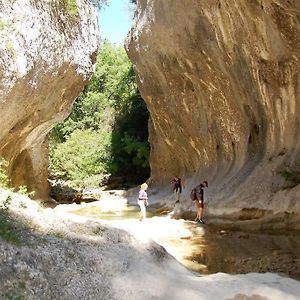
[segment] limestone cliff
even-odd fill
[[[289,183],[278,173],[288,170],[295,170],[299,165],[300,73],[300,2],[296,0],[206,0],[202,1],[194,0],[187,1],[177,0],[139,0],[133,27],[127,39],[127,50],[136,71],[140,90],[151,114],[152,123],[150,132],[152,180],[154,184],[163,186],[167,184],[172,176],[177,174],[185,178],[187,188],[205,178],[211,183],[208,194],[210,210],[215,213],[222,213],[244,208],[268,209],[276,211],[300,212],[300,204],[296,195],[300,190],[299,186],[288,188]]]
[[[92,73],[99,39],[95,10],[88,0],[79,0],[73,1],[75,5],[71,6],[70,1],[59,0],[51,1],[23,0],[0,0],[0,110],[1,114],[0,137],[0,155],[10,162],[9,167],[9,172],[13,185],[17,186],[25,184],[32,190],[37,191],[37,197],[46,197],[48,192],[47,175],[48,154],[45,138],[52,127],[67,116],[71,110],[73,101],[83,88]]]

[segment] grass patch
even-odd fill
[[[17,282],[19,283],[15,283],[12,288],[11,287],[7,293],[5,294],[6,300],[21,300],[25,299],[24,294],[24,292],[26,288],[26,284],[23,282]]]
[[[0,187],[4,188],[8,188],[9,186],[9,179],[7,173],[8,162],[4,159],[1,156],[0,158]]]
[[[54,232],[50,234],[51,236],[61,239],[65,239],[66,237],[66,235],[64,233],[60,232]]]
[[[8,242],[17,246],[19,246],[30,245],[24,235],[24,233],[29,230],[28,229],[24,224],[12,218],[9,213],[8,207],[11,200],[11,196],[8,196],[6,200],[0,208],[0,238]]]

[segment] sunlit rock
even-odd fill
[[[99,40],[96,14],[93,6],[86,0],[77,0],[77,6],[72,9],[68,6],[63,6],[66,1],[8,0],[1,0],[0,5],[0,109],[1,114],[0,137],[0,155],[10,162],[9,167],[9,172],[13,186],[27,185],[30,190],[35,190],[37,197],[46,197],[48,193],[47,176],[47,165],[48,159],[46,137],[51,128],[57,123],[63,120],[71,111],[73,101],[87,82],[92,72]]]
[[[185,178],[187,188],[185,192],[187,201],[188,189],[205,178],[211,183],[207,193],[210,211],[221,214],[234,211],[246,207],[285,212],[300,212],[300,202],[296,200],[299,187],[289,188],[295,184],[278,174],[285,170],[299,171],[299,147],[300,45],[299,1],[270,0],[258,1],[223,1],[139,0],[133,27],[127,39],[126,47],[137,74],[139,88],[151,114],[150,140],[151,144],[151,180],[154,185],[166,186],[175,174]]]

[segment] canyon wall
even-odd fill
[[[70,1],[59,0],[51,1],[23,0],[0,0],[0,110],[1,114],[0,137],[0,155],[9,162],[8,172],[13,186],[27,185],[29,189],[36,191],[36,197],[48,198],[47,170],[48,164],[48,156],[46,136],[53,126],[64,119],[71,111],[73,101],[82,90],[92,73],[99,42],[98,26],[95,8],[91,5],[89,0],[75,0],[73,7]]]
[[[151,156],[150,161],[152,173],[150,183],[162,189],[169,185],[170,180],[175,174],[185,178],[185,198],[188,198],[189,189],[198,182],[207,179],[210,185],[207,191],[207,200],[210,211],[216,214],[227,213],[246,208],[264,209],[281,212],[300,213],[300,204],[297,195],[300,191],[298,184],[300,141],[299,137],[300,99],[300,2],[296,0],[201,0],[139,0],[132,30],[127,37],[126,48],[135,70],[140,90],[151,114],[150,130]]]

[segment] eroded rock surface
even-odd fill
[[[52,127],[57,123],[61,121],[70,113],[73,101],[83,88],[91,75],[99,40],[96,14],[93,6],[86,0],[77,0],[77,8],[74,13],[64,5],[67,1],[7,0],[0,0],[0,108],[2,121],[0,127],[0,155],[10,162],[9,171],[13,186],[26,185],[32,190],[37,191],[36,196],[44,198],[48,196],[47,174],[48,156],[45,138]]]
[[[247,207],[275,211],[300,213],[300,202],[296,200],[299,187],[285,189],[291,184],[278,173],[288,170],[295,170],[299,164],[299,146],[300,54],[300,2],[280,0],[233,1],[225,0],[202,1],[160,0],[139,0],[134,25],[127,39],[127,50],[138,76],[139,88],[151,114],[152,123],[150,135],[152,180],[154,184],[163,186],[169,184],[170,178],[177,174],[185,178],[187,189],[201,180],[207,179],[211,183],[208,195],[210,211],[214,213],[227,213]]]

